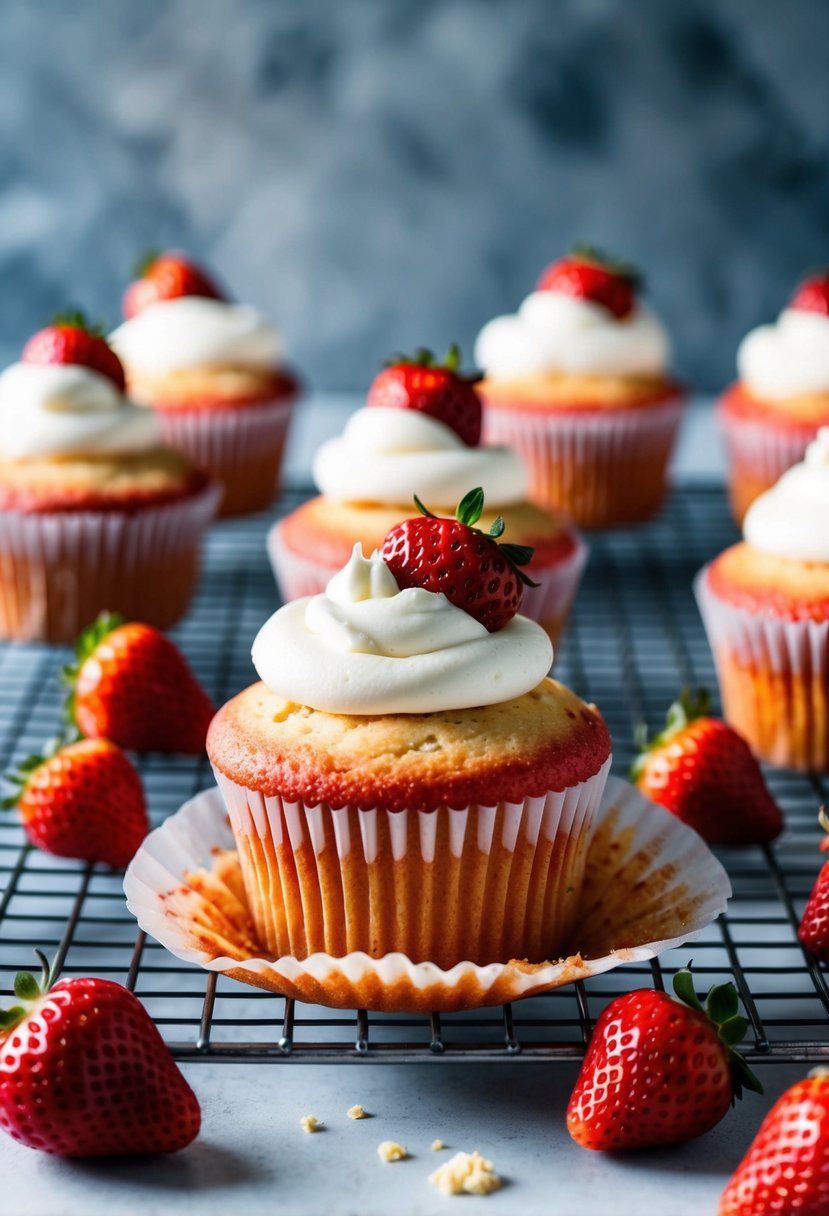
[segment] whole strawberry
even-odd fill
[[[734,847],[765,843],[777,838],[783,826],[781,812],[768,791],[759,766],[745,740],[731,727],[719,719],[709,716],[707,694],[701,690],[695,698],[686,690],[668,711],[666,728],[649,743],[644,731],[639,740],[642,751],[631,769],[631,778],[643,793],[693,828],[709,843]]]
[[[204,752],[207,729],[215,710],[212,702],[192,672],[179,648],[159,630],[142,623],[124,623],[118,615],[104,613],[77,639],[75,663],[63,673],[71,687],[66,714],[85,737],[106,738],[127,749],[142,752],[152,751],[198,755]]]
[[[800,283],[788,307],[798,310],[814,312],[829,316],[829,271],[823,270],[810,275]]]
[[[47,962],[41,955],[44,971],[40,984],[29,972],[19,973],[13,988],[19,1004],[0,1013],[0,1128],[26,1146],[64,1157],[80,1158],[169,1153],[186,1147],[199,1133],[201,1117],[200,1105],[144,1007],[130,991],[115,982],[94,978],[70,979],[52,985]]]
[[[384,541],[381,554],[400,588],[418,587],[445,595],[448,600],[483,624],[491,633],[500,630],[516,615],[520,606],[524,584],[536,586],[519,567],[530,562],[533,550],[527,547],[497,542],[506,525],[499,515],[488,534],[474,527],[483,510],[484,496],[480,487],[468,492],[460,502],[454,518],[434,516],[416,497],[414,501],[423,515],[403,521],[389,532]]]
[[[77,365],[85,366],[110,379],[122,393],[125,389],[125,375],[120,360],[104,339],[101,327],[91,325],[81,312],[69,312],[55,317],[51,324],[33,335],[24,346],[21,356],[22,363]]]
[[[394,360],[380,372],[371,385],[367,397],[366,405],[419,411],[449,426],[468,446],[477,446],[480,442],[482,426],[482,405],[474,387],[474,379],[459,374],[460,352],[458,347],[453,345],[443,362],[438,362],[432,352],[422,348],[413,359],[401,357]]]
[[[631,1149],[685,1142],[715,1127],[744,1088],[762,1092],[761,1086],[734,1047],[743,1038],[748,1024],[738,1013],[738,994],[731,983],[710,989],[704,1009],[695,993],[690,971],[684,969],[675,976],[674,989],[682,1004],[664,992],[651,989],[636,990],[611,1002],[597,1020],[567,1111],[567,1126],[574,1141],[586,1148],[605,1151]]]
[[[636,269],[626,264],[614,261],[590,246],[575,246],[566,256],[549,266],[543,273],[538,283],[538,290],[557,292],[586,300],[604,307],[620,320],[629,316],[635,309],[637,292],[641,286],[641,276]]]
[[[756,1136],[721,1197],[717,1216],[826,1216],[829,1211],[829,1071],[817,1069],[808,1078],[794,1084],[785,1091],[765,1117]]]
[[[829,963],[829,861],[826,861],[819,872],[805,907],[798,931],[798,938],[802,945],[816,958]],[[825,808],[821,808],[819,819],[820,824],[826,833],[820,847],[821,851],[829,851],[829,820]]]
[[[193,261],[181,253],[173,251],[159,254],[155,252],[146,255],[137,266],[134,280],[128,287],[123,297],[122,306],[125,318],[130,319],[149,306],[160,301],[192,296],[223,299],[222,293],[207,273]]]
[[[150,829],[141,782],[137,772],[123,752],[114,743],[101,739],[76,742],[60,748],[47,757],[31,755],[6,779],[18,786],[18,792],[1,803],[3,809],[18,807],[27,836],[34,845],[54,855],[110,865],[114,868],[125,868]]]

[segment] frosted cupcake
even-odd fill
[[[787,468],[798,462],[820,427],[829,425],[829,271],[807,277],[775,323],[760,326],[745,337],[737,353],[739,379],[723,396],[718,407],[727,447],[731,504],[738,523],[756,497],[774,484]]]
[[[70,641],[104,608],[166,628],[186,610],[197,576],[199,541],[216,508],[219,491],[181,455],[162,444],[154,414],[125,399],[123,367],[102,339],[74,316],[38,332],[24,348],[22,359],[0,374],[0,636],[8,639]]]
[[[164,440],[185,453],[195,466],[209,474],[224,490],[220,513],[223,517],[265,509],[276,496],[289,421],[300,388],[295,375],[283,365],[280,333],[254,308],[225,300],[214,283],[202,270],[179,254],[169,253],[150,261],[124,295],[124,312],[127,319],[110,337],[111,344],[125,365],[130,395],[138,403],[156,409]]]
[[[521,587],[489,538],[483,556],[477,551],[483,534],[456,521],[420,519],[399,525],[388,537],[383,552],[365,560],[357,547],[347,566],[330,581],[326,593],[288,603],[267,622],[254,642],[253,661],[261,680],[219,710],[208,735],[208,752],[228,808],[256,933],[273,956],[364,951],[375,958],[398,952],[448,968],[465,959],[481,962],[556,958],[572,924],[588,841],[609,765],[610,739],[600,714],[546,675],[553,654],[549,639],[540,626],[514,613]],[[447,595],[414,582],[445,585]]]
[[[591,250],[576,250],[544,271],[536,290],[524,300],[517,314],[494,318],[482,330],[475,346],[475,359],[486,375],[479,389],[484,401],[484,431],[487,442],[508,444],[518,451],[530,471],[530,496],[541,505],[566,511],[578,526],[597,528],[645,520],[660,508],[666,492],[666,471],[682,413],[683,393],[667,370],[670,350],[666,331],[654,313],[639,300],[639,278],[630,268],[610,263]]]
[[[348,559],[356,541],[367,554],[381,547],[388,530],[411,514],[415,494],[437,514],[453,514],[457,503],[469,485],[481,486],[486,503],[481,524],[486,530],[502,515],[511,541],[535,550],[526,572],[537,586],[526,588],[522,605],[524,614],[541,623],[555,642],[565,621],[587,559],[587,549],[574,529],[558,514],[529,502],[527,472],[519,456],[505,445],[481,445],[481,404],[471,380],[457,373],[458,354],[455,348],[441,365],[424,351],[413,361],[400,360],[384,369],[370,387],[366,405],[351,417],[342,435],[323,444],[314,458],[314,478],[321,493],[272,527],[268,540],[269,555],[284,600],[321,592]]]
[[[823,428],[806,452],[805,460],[784,473],[777,485],[754,500],[744,519],[744,541],[726,550],[698,575],[696,590],[717,667],[725,715],[761,757],[773,763],[813,771],[829,771],[829,428]]]

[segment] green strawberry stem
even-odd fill
[[[78,329],[96,337],[104,339],[107,332],[107,325],[103,322],[91,322],[82,309],[70,308],[54,315],[49,322],[52,327]]]
[[[733,1101],[742,1098],[744,1089],[763,1094],[763,1086],[736,1047],[744,1039],[749,1023],[739,1012],[739,998],[735,987],[731,982],[711,987],[703,1005],[696,992],[690,965],[676,973],[673,983],[674,992],[682,1003],[706,1015],[716,1029],[721,1041],[726,1048],[732,1077]]]
[[[61,682],[67,685],[70,689],[64,705],[63,716],[67,729],[65,741],[73,741],[80,736],[75,717],[75,685],[82,665],[94,652],[103,640],[125,622],[120,614],[102,611],[96,618],[79,636],[74,645],[75,658],[72,663],[64,666],[61,673]]]
[[[443,359],[439,359],[429,348],[423,347],[418,348],[414,355],[410,356],[400,353],[396,353],[386,362],[385,366],[409,365],[446,370],[459,375],[462,358],[461,349],[457,343],[452,343]],[[477,380],[480,376],[476,375],[463,376],[464,379]]]
[[[134,263],[132,271],[132,279],[136,280],[144,278],[152,265],[161,255],[161,251],[157,248],[150,248],[143,253]]]
[[[605,269],[614,275],[627,281],[634,290],[640,290],[644,284],[644,277],[638,267],[622,260],[608,255],[596,246],[583,242],[576,242],[568,250],[569,257],[601,267]]]
[[[51,989],[57,977],[58,971],[54,964],[51,966],[42,951],[35,949],[35,954],[41,967],[41,975],[39,979],[27,971],[17,972],[14,983],[14,995],[20,1003],[5,1009],[0,1009],[0,1032],[8,1032],[23,1020],[37,1001]]]
[[[646,766],[649,754],[663,747],[676,735],[687,728],[692,722],[707,715],[710,710],[710,696],[706,689],[700,687],[694,695],[689,688],[684,688],[678,698],[668,709],[665,728],[649,741],[647,727],[643,721],[638,722],[634,731],[634,739],[639,752],[630,769],[630,780],[636,781]]]
[[[497,543],[497,538],[503,534],[506,524],[499,514],[493,523],[488,533],[481,533],[496,542],[499,550],[508,561],[514,572],[524,585],[532,587],[539,586],[520,567],[526,565],[531,561],[534,551],[533,547],[507,543]],[[482,531],[474,526],[480,519],[484,506],[484,493],[482,487],[476,487],[466,493],[456,508],[455,517],[463,525],[475,531]],[[420,513],[429,518],[440,518],[427,508],[415,494],[414,502]]]

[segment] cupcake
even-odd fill
[[[276,496],[290,416],[300,388],[296,376],[282,364],[280,336],[274,327],[253,308],[226,300],[206,274],[180,254],[170,252],[150,261],[124,295],[125,322],[111,335],[110,342],[125,366],[131,399],[157,412],[163,438],[223,487],[222,517],[265,509]]]
[[[195,585],[200,537],[214,514],[220,491],[183,456],[162,444],[154,414],[129,402],[124,395],[124,374],[120,362],[101,337],[87,328],[80,317],[61,318],[27,342],[20,360],[0,374],[0,637],[24,640],[71,641],[103,608],[166,628],[184,613]]]
[[[379,548],[390,529],[411,514],[415,494],[437,514],[452,514],[464,490],[472,484],[482,487],[486,504],[481,525],[488,530],[502,514],[511,541],[535,550],[527,572],[536,586],[525,590],[522,612],[542,624],[555,642],[565,621],[587,559],[587,549],[574,529],[555,512],[533,504],[527,497],[527,472],[519,456],[508,447],[481,444],[481,404],[471,379],[458,374],[459,355],[455,347],[441,365],[425,350],[413,361],[399,360],[382,370],[370,388],[365,406],[353,414],[342,435],[323,444],[313,461],[314,478],[321,493],[272,527],[267,546],[283,600],[322,592],[331,578],[348,560],[355,542],[368,554]]]
[[[517,450],[529,468],[531,497],[542,506],[563,510],[581,527],[598,528],[646,520],[660,508],[666,492],[666,471],[682,413],[683,392],[666,371],[670,347],[662,324],[638,298],[639,278],[629,267],[613,264],[591,250],[576,250],[544,271],[536,290],[523,301],[517,314],[494,318],[483,328],[476,342],[475,359],[485,377],[479,388],[484,402],[484,433],[488,442],[509,444]]]
[[[458,521],[423,518],[399,524],[387,537],[382,551],[364,559],[359,546],[323,594],[293,601],[271,617],[254,640],[253,661],[261,680],[224,705],[210,727],[207,748],[228,810],[256,935],[273,957],[362,952],[376,959],[395,952],[448,969],[464,959],[479,963],[557,958],[572,926],[591,830],[609,767],[610,738],[600,713],[547,676],[552,646],[541,626],[515,613],[522,587],[493,540]]]
[[[732,508],[738,524],[755,498],[773,485],[785,471],[800,460],[820,427],[829,425],[829,271],[806,278],[775,323],[760,326],[745,337],[737,353],[739,380],[720,398],[719,415],[726,442],[729,465],[729,483]]]
[[[777,484],[754,500],[744,519],[744,541],[726,550],[699,574],[696,585],[697,596],[715,659],[725,714],[761,757],[773,763],[807,771],[829,771],[829,428],[823,428],[806,452],[805,461],[785,472]]]

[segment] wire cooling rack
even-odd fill
[[[829,1058],[829,990],[826,972],[805,955],[795,939],[798,918],[819,866],[817,810],[826,793],[818,779],[771,771],[768,780],[786,815],[787,830],[773,848],[721,852],[735,889],[729,910],[694,943],[649,964],[631,965],[556,992],[470,1015],[415,1017],[332,1011],[284,1000],[182,963],[138,930],[124,904],[121,874],[47,856],[28,847],[13,814],[0,824],[0,994],[8,999],[15,971],[32,966],[35,945],[56,958],[64,976],[96,974],[129,984],[147,1006],[177,1058],[190,1060],[447,1062],[454,1060],[566,1060],[580,1057],[596,1016],[611,997],[643,984],[669,987],[671,975],[693,957],[698,989],[731,977],[738,987],[750,1023],[746,1055],[756,1061],[809,1061]],[[640,718],[656,729],[680,686],[716,687],[712,660],[690,589],[693,575],[704,562],[736,538],[722,493],[710,486],[676,491],[659,520],[641,528],[593,537],[590,564],[556,660],[556,676],[601,707],[613,734],[615,772],[625,774],[633,755],[633,730]],[[217,524],[207,541],[201,585],[192,609],[174,635],[218,704],[252,681],[249,647],[261,622],[279,605],[263,542],[272,515]],[[69,652],[48,646],[0,646],[0,771],[38,748],[56,731],[62,697],[58,676]],[[212,781],[207,760],[149,756],[139,763],[155,824]],[[299,491],[285,495],[279,510],[291,510],[304,496]]]

